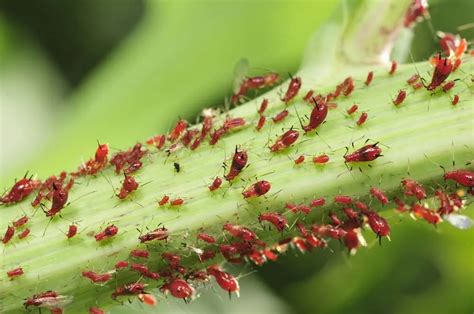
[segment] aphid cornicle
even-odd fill
[[[260,131],[263,126],[264,126],[266,121],[266,117],[262,115],[261,115],[259,119],[256,127],[257,131]]]
[[[235,151],[230,168],[230,169],[227,175],[225,175],[225,179],[228,181],[232,181],[236,176],[240,174],[240,173],[246,165],[248,160],[248,156],[246,151],[242,150],[240,152],[236,146]]]
[[[359,149],[351,153],[347,153],[343,156],[344,158],[346,163],[351,162],[369,162],[374,160],[382,156],[382,150],[378,145],[378,143],[376,143],[372,144],[366,145]]]

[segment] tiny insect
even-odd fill
[[[246,190],[242,192],[243,197],[246,198],[258,197],[264,195],[271,189],[271,185],[270,182],[263,180],[257,182],[252,185]]]
[[[410,86],[414,84],[419,80],[420,76],[418,74],[414,74],[406,81],[409,86],[410,84]]]
[[[94,283],[104,283],[109,281],[112,277],[113,276],[109,273],[106,273],[100,274],[93,271],[83,271],[82,274],[82,276],[87,278],[91,280]]]
[[[18,236],[19,239],[23,239],[29,235],[31,231],[29,228],[27,228],[23,230]]]
[[[442,59],[440,54],[436,60],[435,70],[434,70],[431,82],[426,88],[429,92],[434,90],[444,82],[448,77],[452,71],[453,67],[453,66],[450,59],[446,58]]]
[[[256,127],[257,131],[260,131],[263,126],[264,126],[266,121],[266,117],[262,115],[263,116],[260,116]]]
[[[415,22],[421,18],[423,17],[427,17],[429,15],[428,10],[428,4],[427,0],[413,0],[410,6],[405,14],[404,25],[404,27],[408,28],[409,27]]]
[[[352,198],[350,196],[342,195],[338,195],[334,197],[334,202],[339,204],[343,204],[347,205],[352,204]]]
[[[27,300],[23,303],[26,309],[30,306],[43,307],[51,310],[59,308],[60,309],[64,306],[68,304],[73,300],[73,296],[67,296],[61,295],[54,291],[49,290],[32,296],[32,297],[25,299]]]
[[[266,221],[270,223],[280,232],[281,232],[286,228],[288,227],[287,219],[280,214],[275,212],[269,212],[267,213],[261,213],[258,217],[259,222]]]
[[[298,92],[301,87],[302,82],[300,77],[293,77],[290,75],[291,80],[290,81],[288,88],[285,94],[281,100],[286,103],[290,102],[298,93]]]
[[[149,256],[149,252],[147,250],[141,249],[135,249],[130,252],[130,256],[134,257],[143,258],[148,258]]]
[[[125,199],[129,194],[138,189],[139,184],[132,175],[124,174],[125,178],[122,183],[122,186],[120,191],[118,195],[116,196],[120,199]]]
[[[382,150],[378,145],[378,143],[376,143],[372,144],[366,145],[359,149],[349,154],[347,153],[343,156],[345,160],[346,164],[348,162],[367,162],[372,161],[382,156]]]
[[[252,241],[258,238],[255,232],[246,227],[229,223],[225,223],[223,226],[223,230],[226,230],[231,236],[235,237],[240,238],[245,241]]]
[[[180,265],[181,259],[179,255],[168,252],[164,252],[163,254],[162,252],[162,258],[174,269],[178,267]]]
[[[396,61],[392,61],[391,66],[389,73],[390,75],[394,75],[397,69],[398,63]]]
[[[419,200],[426,198],[426,192],[424,188],[421,184],[416,181],[412,179],[404,179],[400,182],[404,190],[404,194],[407,196],[414,196]]]
[[[459,100],[459,95],[454,95],[454,96],[452,100],[452,105],[454,106],[458,104]]]
[[[317,198],[319,199],[315,199],[311,201],[310,206],[313,207],[319,207],[324,206],[326,202],[324,198]]]
[[[221,288],[229,293],[229,297],[233,291],[238,297],[239,295],[239,290],[240,290],[238,282],[236,278],[230,274],[224,271],[220,270],[218,266],[214,265],[207,267],[207,273],[215,278],[216,281]]]
[[[168,236],[169,236],[168,231],[169,230],[164,227],[163,227],[156,229],[146,234],[139,236],[139,239],[141,243],[148,242],[154,240],[167,240]]]
[[[8,226],[5,233],[4,237],[2,239],[2,243],[5,244],[6,244],[11,240],[15,233],[15,228],[12,226]]]
[[[162,206],[168,203],[169,199],[170,199],[169,196],[165,195],[164,195],[161,200],[160,200],[158,204],[160,205],[158,206]]]
[[[145,293],[140,293],[142,294],[138,294],[138,298],[141,302],[146,304],[150,306],[156,306],[157,302],[158,303],[155,297],[151,294]]]
[[[282,121],[288,116],[289,112],[288,110],[284,110],[282,111],[273,117],[272,119],[274,123],[277,123]]]
[[[242,150],[240,152],[236,146],[235,150],[230,169],[227,175],[225,175],[225,179],[228,181],[232,181],[236,176],[240,174],[240,173],[246,165],[248,160],[248,156],[246,151]]]
[[[170,206],[180,206],[184,204],[184,199],[180,198],[176,198],[178,199],[174,199],[170,201]]]
[[[330,159],[328,155],[324,154],[321,155],[313,157],[313,163],[316,164],[326,164],[329,160]]]
[[[351,115],[358,110],[358,105],[355,104],[351,106],[347,111],[348,114]]]
[[[220,187],[222,183],[222,179],[220,177],[216,177],[213,181],[209,187],[208,185],[208,187],[211,192],[216,190]]]
[[[191,150],[195,150],[196,149],[200,146],[201,142],[201,138],[199,137],[197,138],[196,138],[193,142],[190,147]]]
[[[241,118],[228,118],[224,121],[223,128],[224,129],[226,133],[227,132],[233,129],[244,126],[246,123],[245,119]]]
[[[109,150],[108,145],[106,144],[102,144],[98,143],[98,147],[95,154],[95,160],[97,163],[104,164],[107,162],[107,158]]]
[[[448,81],[450,82],[446,82],[443,86],[442,88],[444,92],[447,92],[455,86],[455,81]]]
[[[376,234],[380,242],[382,237],[388,237],[390,233],[390,228],[385,218],[379,216],[376,212],[372,211],[365,211],[363,214],[367,217],[369,225],[373,232]]]
[[[421,88],[422,86],[423,88],[423,84],[422,82],[418,82],[412,85],[412,86],[414,90],[417,90]]]
[[[13,226],[16,228],[20,227],[27,223],[29,219],[28,216],[25,215],[20,218],[12,222]]]
[[[295,165],[298,165],[304,162],[305,158],[305,156],[303,155],[301,155],[294,160]]]
[[[314,92],[313,90],[309,90],[305,95],[303,98],[304,101],[306,102],[310,102],[313,96]]]
[[[365,82],[363,83],[367,86],[369,86],[371,83],[373,79],[374,75],[373,71],[370,71],[370,73],[369,71]]]
[[[212,244],[216,242],[215,238],[212,236],[208,234],[204,233],[199,233],[197,236],[198,239],[210,244]]]
[[[472,188],[473,186],[474,188],[474,172],[469,170],[453,170],[455,171],[450,171],[445,173],[444,176],[444,180],[452,180],[463,186]]]
[[[294,143],[295,143],[299,136],[299,132],[296,130],[290,129],[278,138],[275,142],[270,148],[271,152],[277,152],[287,148]]]
[[[145,293],[144,288],[145,290],[146,284],[138,283],[139,282],[135,283],[129,284],[119,287],[118,286],[112,294],[112,298],[115,300],[118,296],[131,295],[136,295],[140,294]]]
[[[405,90],[400,90],[396,98],[392,100],[392,101],[395,106],[399,106],[405,99],[407,95]]]
[[[188,125],[188,123],[186,120],[182,120],[182,119],[178,121],[176,125],[173,129],[169,134],[168,136],[168,140],[171,142],[175,142],[186,129]]]
[[[162,149],[165,144],[166,140],[166,136],[160,134],[153,137],[146,141],[147,144],[150,145],[154,145],[158,150]]]
[[[118,261],[117,263],[116,261],[115,268],[116,269],[120,269],[125,268],[129,266],[129,262],[125,261]]]
[[[368,117],[368,114],[366,112],[362,112],[357,122],[355,123],[359,126],[363,125],[366,121]]]
[[[160,288],[161,291],[165,292],[169,292],[173,297],[186,300],[194,298],[195,293],[195,289],[187,282],[185,280],[176,278],[171,281],[171,282],[163,284]]]
[[[22,268],[23,267],[19,267],[12,270],[8,271],[7,272],[7,276],[10,278],[12,278],[20,276],[24,274],[24,272]]]
[[[67,236],[66,234],[67,238],[71,238],[75,236],[77,233],[77,229],[78,231],[77,225],[71,224],[68,229]]]
[[[39,180],[34,180],[26,178],[26,173],[25,177],[17,181],[6,195],[0,197],[0,204],[13,204],[21,201],[31,194],[35,190],[42,184]]]
[[[103,230],[105,231],[100,232],[97,234],[95,236],[96,241],[101,241],[109,239],[114,236],[118,233],[118,226],[117,228],[114,224],[108,226]]]
[[[269,101],[267,100],[269,99],[263,99],[263,100],[258,110],[258,114],[261,115],[264,113],[268,106]]]
[[[312,110],[309,121],[308,125],[304,126],[303,129],[306,133],[311,131],[315,129],[322,124],[325,120],[327,116],[328,111],[328,107],[326,103],[322,100],[319,104],[313,99],[315,105]]]
[[[383,191],[375,187],[371,187],[370,192],[382,205],[384,205],[388,203],[388,198]]]
[[[456,59],[454,65],[453,64],[453,68],[452,72],[454,72],[460,67],[462,62],[461,59]]]

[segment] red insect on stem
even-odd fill
[[[270,212],[266,213],[261,213],[258,217],[259,222],[266,221],[270,223],[280,232],[282,232],[286,227],[287,229],[288,225],[286,218],[280,214],[275,212]]]
[[[129,266],[129,262],[127,261],[118,261],[117,263],[116,261],[115,268],[116,269],[120,269],[125,268]]]
[[[348,152],[343,156],[345,160],[346,163],[351,162],[369,162],[374,160],[382,156],[382,150],[378,145],[378,143],[374,143],[376,144],[372,144],[366,145],[359,149],[349,154]]]
[[[182,279],[173,279],[171,282],[163,284],[160,288],[161,291],[165,292],[169,292],[172,296],[176,298],[185,300],[190,299],[194,298],[195,294],[195,290],[192,285],[189,284],[189,283]]]
[[[382,205],[384,205],[388,203],[388,198],[385,193],[381,190],[375,187],[371,187],[370,191],[371,195],[375,197]]]
[[[448,81],[450,82],[446,82],[442,87],[443,91],[446,92],[447,92],[452,89],[455,85],[455,81]]]
[[[5,233],[4,237],[2,239],[2,243],[5,244],[6,244],[11,240],[15,233],[15,228],[12,226],[8,226]]]
[[[305,158],[305,156],[303,155],[301,155],[294,160],[295,165],[298,165],[304,162]]]
[[[287,148],[293,144],[294,143],[295,143],[299,136],[299,132],[296,130],[290,129],[278,138],[277,139],[274,144],[270,147],[271,152],[277,152]]]
[[[12,222],[13,226],[16,228],[20,227],[24,225],[28,222],[29,219],[28,216],[25,215],[20,218]]]
[[[115,236],[118,232],[118,226],[117,228],[114,224],[108,226],[103,230],[105,231],[100,232],[97,234],[95,236],[96,241],[101,241],[109,239]]]
[[[396,61],[392,61],[391,66],[389,73],[390,75],[394,75],[397,69],[398,63]]]
[[[266,117],[262,115],[263,116],[260,116],[256,127],[257,131],[260,131],[263,126],[264,126],[266,121]]]
[[[234,237],[239,238],[245,241],[252,241],[257,239],[258,238],[255,232],[246,227],[229,223],[225,223],[223,226],[223,230],[227,231],[230,235]]]
[[[454,106],[458,104],[459,100],[459,95],[454,95],[454,96],[452,100],[452,105]]]
[[[20,276],[24,274],[24,272],[22,268],[23,267],[19,267],[12,270],[8,271],[7,272],[7,276],[10,278],[12,278]]]
[[[236,278],[232,275],[226,272],[221,270],[217,265],[212,265],[207,268],[207,273],[211,276],[213,276],[218,284],[221,288],[229,293],[229,297],[230,297],[232,292],[236,293],[238,297],[239,295],[239,290],[240,290],[238,282]]]
[[[116,288],[114,292],[112,293],[112,297],[114,300],[119,296],[132,295],[136,295],[145,293],[144,288],[145,290],[146,285],[141,283],[136,283],[128,284],[121,287]]]
[[[451,180],[463,186],[471,188],[474,187],[474,172],[469,170],[465,170],[459,169],[461,170],[457,170],[446,172],[445,172],[444,176],[444,180]]]
[[[71,224],[68,229],[67,235],[66,233],[67,238],[71,238],[75,236],[77,233],[78,229],[77,225]]]
[[[407,196],[414,196],[419,200],[426,198],[426,192],[424,188],[421,184],[416,181],[412,179],[404,179],[400,182],[404,190],[404,194]]]
[[[25,177],[17,181],[6,195],[0,197],[0,204],[7,204],[7,205],[16,203],[21,201],[27,197],[42,184],[39,180],[33,180],[30,178],[26,178],[26,174]]]
[[[169,196],[165,195],[164,195],[161,200],[160,200],[158,204],[160,205],[158,206],[162,206],[168,203],[169,199],[170,199]]]
[[[240,152],[236,146],[235,150],[230,169],[227,175],[225,175],[225,179],[228,181],[232,181],[236,176],[240,174],[240,173],[246,165],[248,160],[248,156],[246,151],[242,150]]]
[[[355,104],[353,105],[347,110],[347,114],[350,115],[351,115],[358,110],[358,105]]]
[[[222,179],[220,177],[216,177],[213,181],[209,187],[208,185],[208,187],[211,192],[216,190],[220,187],[222,183]]]
[[[253,184],[248,188],[246,190],[242,192],[242,194],[245,199],[250,198],[262,196],[266,194],[271,188],[271,186],[270,182],[263,180],[262,180]]]
[[[314,92],[313,90],[309,90],[305,95],[303,98],[304,101],[306,102],[310,102],[313,97]]]
[[[404,27],[408,28],[418,20],[423,19],[421,18],[425,17],[429,16],[428,9],[428,4],[427,0],[413,0],[412,3],[405,14],[404,25]]]
[[[272,119],[274,123],[277,123],[282,121],[288,116],[289,112],[288,110],[284,110],[282,111],[273,117]]]
[[[313,157],[313,163],[319,165],[326,164],[330,159],[328,155],[324,154],[321,155]]]
[[[113,276],[109,273],[106,273],[100,274],[93,271],[83,271],[82,274],[82,276],[87,278],[91,280],[94,283],[104,283],[109,281],[112,277]]]
[[[186,129],[188,125],[188,121],[182,119],[178,121],[176,125],[173,129],[169,134],[168,136],[168,140],[171,142],[175,142],[183,133]]]
[[[261,115],[264,113],[268,106],[269,101],[267,100],[269,99],[263,99],[263,100],[258,110],[258,114]]]
[[[158,302],[154,296],[150,294],[145,293],[143,294],[138,294],[138,298],[141,302],[146,304],[150,306],[156,306]]]
[[[120,199],[125,199],[129,194],[138,189],[139,184],[135,179],[134,177],[125,173],[124,172],[125,179],[123,180],[121,189],[118,195],[116,196]]]
[[[418,82],[412,85],[412,86],[414,90],[417,90],[423,87],[423,82]]]
[[[139,236],[139,239],[141,243],[147,242],[155,240],[167,240],[168,236],[169,236],[168,229],[164,228],[166,227],[163,227],[156,229],[146,234]]]
[[[371,83],[373,79],[374,75],[373,71],[370,71],[370,73],[369,71],[366,79],[364,83],[367,86],[369,86]]]
[[[368,114],[366,112],[362,112],[357,122],[355,123],[359,126],[363,125],[366,121],[368,117]]]
[[[109,150],[109,149],[107,144],[102,144],[98,143],[98,147],[95,154],[95,162],[96,162],[100,164],[106,164],[107,162],[107,158]]]
[[[338,195],[334,197],[334,202],[339,204],[348,205],[352,204],[352,198],[350,196],[342,195]]]
[[[130,256],[140,258],[145,258],[145,259],[149,257],[149,252],[147,250],[141,249],[135,249],[130,252]]]
[[[405,99],[407,95],[405,90],[400,90],[396,98],[392,100],[392,101],[395,106],[399,106]]]
[[[23,239],[29,235],[31,231],[29,228],[27,228],[23,230],[18,236],[19,239]]]
[[[417,82],[419,80],[420,76],[418,74],[414,74],[407,80],[407,84],[411,86]]]
[[[310,206],[313,207],[319,207],[324,206],[326,202],[324,198],[317,198],[319,199],[315,199],[311,201]]]
[[[442,59],[440,54],[435,62],[436,62],[431,82],[426,88],[429,91],[433,91],[445,81],[451,73],[453,69],[453,65],[450,59],[446,58]]]
[[[291,80],[290,81],[288,88],[285,94],[281,100],[286,103],[290,102],[298,93],[298,92],[301,87],[302,82],[300,77],[293,77],[290,75]]]
[[[224,129],[226,133],[227,132],[233,129],[240,127],[245,126],[246,122],[245,119],[241,118],[228,118],[224,121],[223,128]]]
[[[199,233],[197,236],[198,239],[210,244],[214,244],[216,241],[214,237],[208,234],[204,233]]]
[[[311,131],[315,129],[323,123],[327,117],[328,109],[327,103],[324,101],[317,103],[314,98],[313,101],[315,105],[312,110],[309,121],[308,125],[304,126],[303,129],[306,133]]]
[[[170,201],[170,206],[179,206],[183,205],[185,201],[183,200],[185,199],[179,198],[175,199],[174,199]]]
[[[26,299],[27,300],[23,303],[26,309],[31,306],[41,307],[45,307],[56,313],[62,313],[62,307],[63,307],[72,301],[72,296],[67,296],[61,295],[54,291],[48,290],[50,291],[43,292]]]
[[[166,140],[166,136],[161,134],[159,134],[147,140],[146,142],[148,145],[152,145],[156,147],[159,150],[161,150],[165,144]]]
[[[362,214],[366,216],[368,220],[369,225],[373,232],[376,234],[380,241],[382,237],[388,237],[390,233],[390,228],[385,218],[379,216],[376,212],[372,211],[366,211],[362,213]]]

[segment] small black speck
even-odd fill
[[[179,173],[181,169],[180,164],[176,162],[174,162],[174,167],[177,173],[178,172]]]

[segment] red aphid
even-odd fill
[[[354,201],[354,206],[361,211],[361,212],[366,211],[368,210],[368,206],[364,203],[360,201]]]
[[[180,263],[181,259],[179,255],[173,253],[167,252],[163,252],[162,255],[163,259],[173,268],[175,268],[180,265]]]
[[[334,197],[334,201],[335,203],[347,205],[352,204],[352,198],[350,196],[342,195],[338,195]]]
[[[235,237],[240,238],[245,241],[252,241],[258,238],[255,232],[246,227],[229,223],[227,223],[223,225],[223,230],[226,230],[231,236]]]
[[[136,283],[128,284],[121,287],[117,287],[115,290],[112,294],[112,298],[115,299],[119,296],[130,295],[136,295],[140,294],[145,293],[144,288],[145,290],[146,285],[141,283]]]
[[[164,228],[166,227],[163,227],[156,229],[146,234],[139,236],[139,239],[141,243],[148,242],[154,240],[167,240],[168,236],[169,236],[168,229]]]
[[[308,231],[305,226],[303,222],[299,221],[298,223],[297,221],[296,227],[297,227],[300,234],[304,237],[308,235]]]
[[[240,174],[240,173],[246,165],[248,160],[248,156],[246,151],[239,151],[236,146],[229,173],[224,178],[228,181],[232,181],[236,176]]]
[[[412,3],[405,14],[404,25],[404,27],[409,27],[415,22],[421,18],[424,17],[428,16],[428,4],[427,0],[413,0]]]
[[[19,267],[12,270],[8,271],[7,272],[7,276],[10,278],[12,278],[20,276],[24,274],[24,272],[22,268],[23,267]]]
[[[324,154],[321,155],[313,157],[313,163],[318,164],[326,164],[330,159],[328,155]]]
[[[298,92],[301,87],[302,82],[300,77],[291,77],[291,81],[290,82],[287,90],[285,94],[281,100],[286,103],[290,102],[298,93]]]
[[[95,154],[95,162],[96,162],[100,164],[104,164],[107,162],[107,158],[109,150],[108,145],[106,144],[98,144],[98,147]]]
[[[313,207],[319,207],[324,206],[326,202],[324,198],[317,198],[319,199],[315,199],[311,201],[310,206]]]
[[[222,179],[220,177],[216,177],[213,181],[209,187],[208,185],[208,187],[210,191],[214,191],[218,189],[220,187],[222,183]]]
[[[248,198],[257,197],[264,195],[271,189],[271,185],[269,181],[262,180],[255,183],[245,190],[242,194],[244,198]]]
[[[305,102],[309,102],[313,97],[314,92],[313,90],[309,90],[303,98],[303,99]]]
[[[270,223],[280,232],[282,232],[286,227],[287,229],[288,225],[286,218],[280,214],[275,212],[270,212],[266,213],[261,213],[258,218],[259,222],[266,221]]]
[[[196,138],[193,142],[190,147],[191,150],[195,150],[196,149],[200,146],[201,142],[201,138],[197,137],[199,138]]]
[[[375,187],[371,187],[370,192],[382,205],[384,205],[388,203],[388,198],[383,191]]]
[[[176,125],[170,133],[169,132],[168,139],[171,143],[172,142],[176,141],[180,136],[186,129],[188,125],[188,123],[186,120],[182,120],[182,119],[178,121]]]
[[[176,198],[178,199],[174,199],[170,201],[170,206],[180,206],[184,204],[184,199],[180,198]]]
[[[452,180],[463,186],[472,188],[473,186],[474,188],[474,172],[469,170],[465,170],[459,169],[461,170],[457,170],[446,172],[444,175],[444,180]]]
[[[137,160],[131,164],[124,170],[124,174],[128,175],[136,171],[142,167],[143,163],[141,161]]]
[[[366,112],[362,112],[357,122],[355,123],[359,126],[363,125],[366,121],[368,117],[368,114]]]
[[[442,88],[444,92],[447,92],[455,86],[455,81],[448,81],[450,82],[446,82],[443,86]]]
[[[212,244],[216,242],[215,238],[212,236],[208,234],[204,233],[199,233],[197,236],[197,238],[207,243]]]
[[[459,95],[454,95],[454,96],[452,100],[452,104],[453,106],[457,105],[457,104],[459,101]]]
[[[301,155],[294,160],[295,165],[298,165],[304,162],[305,158],[305,156],[303,155]]]
[[[146,143],[150,145],[154,145],[158,150],[162,149],[165,144],[166,140],[166,136],[160,134],[153,137],[146,141]]]
[[[122,186],[120,191],[117,195],[119,199],[124,199],[132,192],[138,189],[139,184],[132,175],[124,174],[125,175],[125,179],[123,181]]]
[[[232,129],[244,126],[246,123],[245,119],[241,118],[227,118],[224,122],[224,123],[223,127],[226,132],[232,130]]]
[[[367,86],[369,86],[371,83],[373,79],[374,75],[373,71],[370,71],[370,73],[369,71],[365,82],[363,83]]]
[[[402,186],[404,190],[404,194],[407,196],[414,196],[419,200],[426,198],[426,192],[422,185],[416,181],[412,179],[403,179],[401,182]]]
[[[54,190],[52,198],[52,202],[50,210],[46,212],[46,216],[51,217],[55,216],[58,212],[64,208],[67,202],[68,198],[68,193],[69,193],[67,189],[65,189],[61,186],[58,187],[54,182],[53,186]]]
[[[165,195],[164,195],[161,200],[160,200],[158,204],[160,205],[158,206],[162,206],[168,203],[169,199],[170,199],[169,196]]]
[[[312,110],[308,124],[308,125],[304,126],[303,129],[306,133],[311,131],[315,129],[323,123],[327,117],[328,109],[326,102],[322,101],[318,103],[313,99],[315,105]]]
[[[71,224],[68,229],[67,236],[67,238],[71,238],[75,236],[77,233],[77,229],[78,231],[77,225]]]
[[[30,234],[31,230],[28,228],[27,228],[21,232],[18,236],[19,239],[22,239],[26,237]]]
[[[96,241],[101,241],[109,239],[114,236],[118,233],[118,226],[117,228],[114,224],[108,226],[103,230],[105,231],[100,232],[97,234],[95,236]]]
[[[335,226],[336,227],[341,225],[342,223],[342,222],[336,214],[332,212],[328,212],[330,213],[328,215],[331,221],[331,225]]]
[[[395,73],[397,69],[398,63],[396,61],[392,61],[391,66],[389,73],[391,75],[395,74]]]
[[[209,140],[210,145],[215,145],[226,132],[226,130],[222,127],[215,130],[215,131],[211,133],[211,137],[210,142]]]
[[[347,247],[349,251],[353,251],[357,249],[358,248],[360,244],[359,239],[359,235],[358,237],[357,231],[354,230],[356,229],[349,229],[345,235],[344,238],[344,243],[346,247]]]
[[[414,90],[417,90],[421,88],[422,86],[423,88],[423,84],[422,82],[418,82],[412,85],[412,86]]]
[[[277,152],[287,148],[294,143],[295,143],[299,136],[299,131],[290,129],[278,138],[275,142],[270,148],[271,152]]]
[[[148,258],[149,256],[149,252],[147,250],[141,249],[135,249],[130,252],[130,256],[134,257],[143,258]]]
[[[400,90],[396,98],[392,100],[392,101],[395,106],[399,106],[405,99],[407,95],[405,90]]]
[[[12,222],[13,226],[16,228],[20,227],[27,223],[29,219],[28,216],[25,215],[20,218]]]
[[[268,99],[263,99],[263,100],[259,108],[258,113],[260,115],[262,115],[264,113],[268,106]]]
[[[411,86],[412,85],[414,84],[419,80],[420,76],[418,74],[414,74],[407,80],[407,84]]]
[[[203,253],[198,255],[198,256],[201,262],[203,262],[214,258],[216,254],[216,252],[215,251],[211,249],[207,249],[202,252]]]
[[[266,117],[262,115],[261,117],[260,115],[256,128],[258,132],[264,125],[266,121]]]
[[[30,306],[43,307],[50,309],[53,313],[54,310],[57,314],[57,310],[62,311],[62,307],[72,301],[72,297],[68,296],[61,295],[54,291],[47,291],[32,296],[32,297],[25,299],[27,300],[23,303],[26,309]]]
[[[146,265],[137,263],[134,263],[130,265],[130,268],[135,271],[145,276],[147,276],[150,272],[149,268]]]
[[[379,216],[376,212],[372,211],[365,211],[363,214],[367,217],[368,221],[368,223],[373,232],[380,238],[385,236],[389,236],[390,232],[390,228],[387,222],[383,217]]]
[[[429,91],[433,91],[445,81],[453,70],[453,65],[450,59],[446,58],[442,59],[440,54],[437,59],[436,63],[431,82],[426,88]]]
[[[183,299],[193,298],[195,294],[195,289],[188,283],[185,280],[181,279],[173,279],[171,282],[163,284],[160,289],[161,291],[168,292],[174,297],[176,298]]]
[[[129,262],[127,261],[118,261],[117,263],[116,261],[115,268],[116,269],[120,269],[125,268],[129,266]]]
[[[349,154],[347,153],[343,156],[345,160],[346,164],[348,162],[369,162],[374,160],[381,156],[382,151],[380,147],[375,143],[376,144],[372,144],[366,145],[359,149]]]
[[[288,116],[289,112],[288,110],[284,110],[282,111],[273,117],[272,119],[274,123],[277,123],[282,121]]]
[[[34,190],[38,188],[42,183],[38,180],[34,180],[24,177],[15,183],[10,190],[5,196],[0,197],[0,204],[11,204],[16,203],[21,201],[31,194]]]
[[[347,111],[348,114],[351,115],[358,110],[358,105],[355,104],[351,106]]]
[[[358,227],[359,216],[358,212],[357,212],[351,207],[344,207],[342,211],[343,211],[346,216],[350,221],[349,224],[352,225],[355,223]]]
[[[417,216],[423,219],[429,223],[435,225],[436,225],[442,221],[440,214],[434,211],[424,207],[418,203],[414,203],[411,208],[411,211]]]
[[[453,64],[453,68],[452,72],[455,72],[460,66],[462,62],[461,59],[456,59],[454,65]]]
[[[104,283],[108,281],[112,278],[112,275],[109,273],[105,273],[101,274],[91,271],[83,271],[82,274],[82,276],[87,278],[91,280],[94,283]]]
[[[11,240],[15,233],[15,228],[12,226],[8,226],[5,233],[4,237],[2,239],[3,244],[6,244]]]
[[[226,272],[219,269],[218,266],[215,265],[207,267],[207,271],[209,275],[213,276],[218,284],[223,290],[228,291],[229,295],[233,292],[235,292],[238,296],[239,294],[239,290],[240,290],[238,282],[236,278],[230,274]]]
[[[105,311],[97,307],[90,307],[89,310],[89,314],[105,314]]]
[[[146,304],[150,306],[156,306],[157,302],[156,298],[151,294],[145,293],[138,295],[138,298],[141,302]]]

